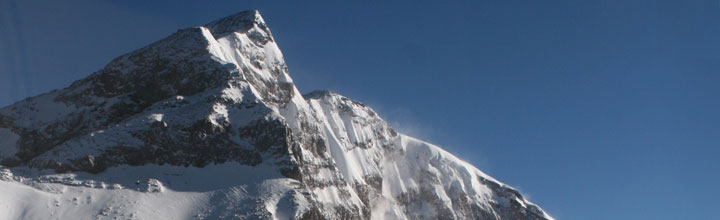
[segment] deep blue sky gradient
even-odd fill
[[[499,1],[495,0],[418,2],[414,1],[198,1],[194,2],[125,0],[121,1],[72,0],[68,1],[0,0],[0,104],[4,106],[27,96],[65,87],[99,69],[113,58],[158,40],[181,28],[197,25],[246,9],[260,9],[285,55],[292,76],[301,92],[329,89],[369,104],[399,130],[440,145],[502,181],[514,186],[559,219],[717,219],[720,191],[720,51],[720,2],[716,0],[660,1],[607,0],[603,1]]]

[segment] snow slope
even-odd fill
[[[319,91],[302,95],[295,86],[279,49],[267,25],[257,11],[246,11],[200,26],[180,30],[166,38],[113,60],[105,68],[65,88],[30,98],[0,109],[0,165],[4,166],[0,174],[0,219],[553,219],[549,215],[513,189],[436,146],[396,132],[368,106],[333,92]]]
[[[148,165],[141,167],[124,166],[111,168],[101,174],[95,175],[83,173],[32,175],[28,177],[13,176],[5,169],[4,181],[0,181],[0,219],[216,219],[245,217],[250,219],[261,218],[268,216],[285,216],[281,219],[293,218],[294,208],[306,208],[308,202],[293,190],[299,183],[293,179],[284,178],[269,167],[246,167],[232,162],[203,168]],[[266,209],[256,210],[253,204],[258,202],[263,203]],[[34,173],[38,171],[26,170],[19,170],[15,172]]]

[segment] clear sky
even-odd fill
[[[329,89],[369,104],[401,131],[440,145],[502,181],[514,186],[559,219],[717,219],[720,191],[720,0],[633,1],[629,0],[586,1],[484,0],[419,2],[382,0],[348,1],[200,1],[193,2],[128,0],[119,1],[75,0],[64,1],[0,0],[0,104],[4,106],[27,96],[64,87],[102,67],[113,58],[165,37],[180,28],[197,25],[243,10],[259,8],[283,51],[296,85],[303,93],[318,89]]]

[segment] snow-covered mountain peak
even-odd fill
[[[552,219],[547,213],[521,196],[518,192],[436,146],[396,132],[371,107],[331,91],[316,91],[302,96],[294,84],[279,48],[258,11],[244,11],[200,26],[180,30],[161,40],[115,59],[104,68],[66,88],[35,96],[0,109],[0,196],[0,204],[13,204],[0,207],[0,219],[109,219],[113,218],[148,219]],[[21,202],[33,196],[39,203]],[[69,201],[66,207],[60,201]]]

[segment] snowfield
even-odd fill
[[[229,163],[202,168],[148,165],[140,167],[120,167],[112,168],[98,175],[83,173],[38,175],[36,170],[20,170],[16,171],[32,177],[13,177],[6,168],[3,181],[0,181],[0,219],[218,219],[227,218],[232,219],[240,217],[245,213],[253,213],[252,206],[243,206],[243,202],[251,204],[258,200],[264,203],[267,212],[282,219],[288,219],[293,217],[295,206],[302,208],[308,204],[303,198],[294,194],[292,190],[298,185],[297,181],[280,176],[268,166],[250,167],[237,164]]]

